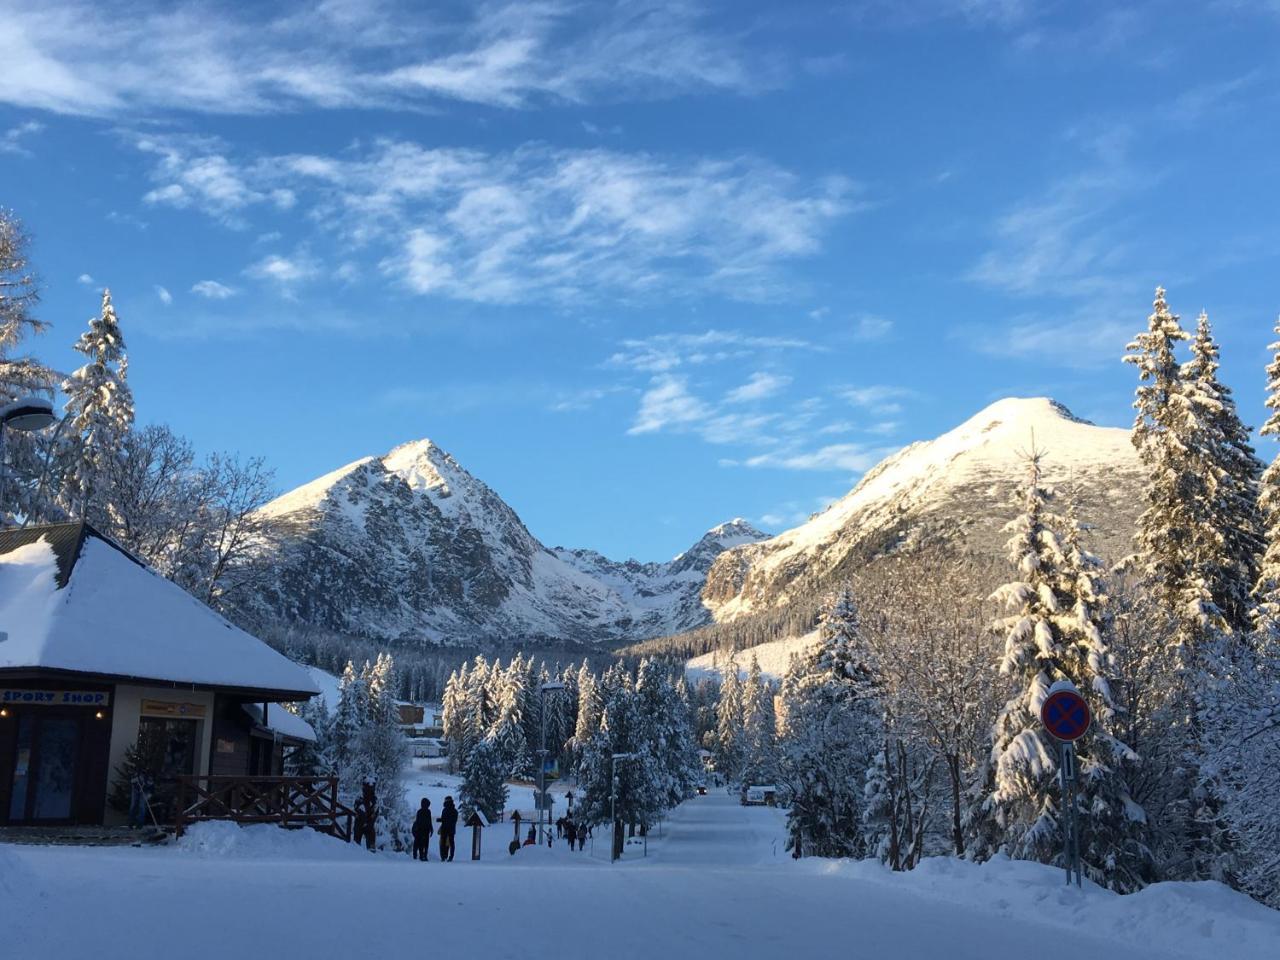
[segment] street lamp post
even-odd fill
[[[616,814],[617,787],[616,770],[616,762],[636,759],[638,755],[633,752],[611,753],[611,827],[612,831],[611,846],[611,862],[617,860],[620,855],[618,822]]]
[[[0,407],[0,493],[5,492],[6,469],[4,447],[4,434],[6,429],[30,432],[42,430],[53,424],[57,419],[53,412],[52,405],[48,400],[35,396],[27,396],[13,401]]]
[[[539,758],[538,781],[538,818],[537,822],[539,845],[547,839],[544,833],[542,811],[543,807],[547,807],[548,813],[548,829],[550,824],[550,811],[546,795],[545,777],[546,759],[548,752],[546,745],[546,722],[547,718],[546,703],[546,693],[566,690],[565,684],[559,681],[548,681],[540,685],[541,723],[541,744],[538,752]]]

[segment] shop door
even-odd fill
[[[154,791],[150,800],[153,815],[161,822],[172,822],[177,790],[177,775],[194,774],[197,739],[197,723],[193,720],[149,717],[144,716],[140,719],[138,746],[141,764],[153,777]]]
[[[8,818],[10,823],[44,823],[71,822],[77,794],[79,752],[82,730],[82,719],[77,715],[21,713],[17,718],[17,735]]]

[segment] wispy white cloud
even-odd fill
[[[686,366],[696,366],[747,358],[761,353],[789,350],[822,350],[820,346],[801,338],[753,335],[738,331],[710,329],[699,333],[674,333],[656,334],[649,337],[623,340],[620,349],[609,358],[608,365],[652,373],[663,372]]]
[[[311,279],[318,274],[318,267],[305,255],[287,257],[276,254],[269,254],[245,269],[246,275],[258,279],[272,281],[283,286],[287,286]]]
[[[207,299],[216,300],[224,300],[234,296],[238,291],[234,288],[215,280],[210,279],[196,282],[191,288],[191,292]]]
[[[653,433],[664,429],[684,427],[705,422],[711,415],[712,409],[690,393],[686,379],[668,374],[663,374],[653,378],[649,389],[642,395],[639,409],[628,433],[633,434]]]
[[[993,243],[968,273],[968,280],[1023,301],[1036,300],[1034,309],[1016,304],[1003,319],[984,323],[956,323],[949,332],[950,337],[981,352],[1004,357],[1030,357],[1065,366],[1084,368],[1113,363],[1136,322],[1141,322],[1143,299],[1156,282],[1137,264],[1141,255],[1126,231],[1126,219],[1118,214],[1123,204],[1161,180],[1160,169],[1138,168],[1128,158],[1137,130],[1126,123],[1068,129],[1063,142],[1082,153],[1080,172],[1055,179],[1042,191],[1019,202],[996,219]]]
[[[784,390],[791,382],[791,377],[767,372],[757,372],[752,374],[746,383],[729,391],[725,398],[728,403],[742,403],[761,400],[774,396]]]
[[[856,319],[854,323],[853,335],[855,340],[866,342],[886,339],[891,333],[894,327],[893,321],[876,315],[864,314]]]
[[[800,452],[771,452],[757,455],[744,460],[745,466],[756,468],[769,467],[793,470],[816,471],[838,470],[853,473],[865,472],[897,449],[896,447],[876,446],[854,443],[842,443],[823,446],[815,450]]]
[[[161,285],[155,285],[154,290],[159,300],[166,306],[170,305],[173,301],[172,295],[168,289]]]
[[[699,90],[754,91],[776,83],[781,73],[767,56],[743,50],[735,37],[716,33],[707,26],[698,3],[680,0],[579,4],[563,0],[520,0],[439,8],[408,2],[289,2],[275,6],[138,3],[121,0],[50,0],[44,3],[0,0],[0,15],[6,24],[0,43],[5,72],[0,101],[70,114],[113,115],[174,109],[222,114],[255,114],[309,108],[419,109],[454,101],[513,108],[544,102],[580,103],[624,97],[653,98]]]
[[[32,156],[31,152],[23,142],[45,130],[44,124],[37,121],[29,120],[12,127],[0,133],[0,153],[5,153]]]
[[[84,285],[91,285],[94,283],[94,279],[89,273],[82,273],[77,278],[77,283]]]
[[[854,406],[876,414],[887,415],[896,414],[902,411],[904,401],[916,395],[915,391],[909,388],[890,385],[871,385],[859,387],[850,387],[840,390],[840,396]]]
[[[621,393],[630,392],[630,388],[622,385],[591,387],[570,391],[562,391],[555,397],[550,406],[552,412],[566,412],[586,410],[591,408],[606,398]]]
[[[295,221],[318,223],[313,250],[336,244],[346,259],[353,250],[374,251],[382,273],[415,293],[486,303],[577,300],[602,295],[636,298],[685,290],[712,291],[748,301],[778,298],[789,289],[783,264],[818,252],[830,224],[856,207],[856,185],[840,176],[811,181],[750,156],[723,160],[668,158],[603,150],[559,150],[533,144],[505,153],[426,147],[404,141],[379,141],[355,156],[290,155],[236,160],[225,144],[208,138],[147,135],[137,139],[138,148],[155,158],[148,204],[196,208],[233,226],[244,226],[252,211],[299,207]]]
[[[257,204],[269,204],[283,211],[292,207],[296,199],[292,191],[284,187],[256,187],[250,185],[250,179],[259,179],[252,170],[245,170],[225,154],[226,147],[217,139],[192,136],[143,136],[134,141],[138,150],[157,158],[151,175],[160,184],[142,196],[148,205],[168,206],[180,209],[195,208],[235,226],[244,226],[240,211]]]

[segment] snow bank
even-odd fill
[[[213,859],[281,860],[330,860],[367,859],[371,856],[364,848],[309,829],[285,829],[272,824],[239,825],[228,821],[200,822],[189,828],[177,843],[179,850],[194,856]]]
[[[577,865],[608,866],[608,861],[595,859],[585,849],[570,851],[566,840],[557,840],[554,846],[549,848],[545,844],[528,846],[523,846],[513,855],[508,853],[507,846],[510,841],[510,830],[502,831],[501,856],[489,846],[492,838],[486,831],[482,859],[522,867],[573,866]],[[464,832],[466,842],[462,844],[463,832],[459,832],[459,856],[465,851],[468,857],[470,852],[470,830]]]
[[[1280,957],[1280,914],[1217,882],[1162,882],[1125,897],[1086,881],[1082,889],[1066,886],[1063,871],[1037,863],[998,858],[981,865],[952,858],[928,858],[910,873],[893,873],[878,861],[840,861],[820,865],[817,870],[890,886],[931,901],[944,901],[1012,919],[1034,918],[1035,922],[1087,932],[1111,941],[1132,943],[1173,956],[1208,955],[1230,944],[1226,957]]]
[[[12,904],[23,898],[31,898],[40,894],[39,886],[34,872],[29,867],[20,853],[10,845],[0,844],[0,901]]]

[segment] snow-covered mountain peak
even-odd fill
[[[414,490],[434,492],[438,497],[445,498],[480,483],[448,453],[431,440],[424,438],[399,445],[381,458],[382,465],[390,472],[400,477]]]
[[[261,513],[270,517],[279,517],[302,510],[316,507],[326,499],[337,484],[361,467],[374,461],[375,457],[364,457],[319,477],[276,498],[261,508]]]
[[[1133,509],[1133,485],[1141,472],[1127,430],[1097,426],[1073,415],[1064,405],[1047,397],[999,399],[938,438],[909,444],[868,471],[852,491],[807,522],[773,538],[727,551],[712,567],[704,596],[718,619],[731,618],[764,605],[785,601],[789,583],[803,577],[805,583],[846,566],[855,551],[882,549],[936,521],[979,530],[998,543],[998,526],[987,530],[1005,509],[1008,490],[1025,475],[1026,455],[1034,449],[1042,454],[1046,479],[1093,498],[1096,512],[1120,516]]]
[[[548,549],[531,534],[509,504],[434,442],[425,438],[400,445],[384,455],[361,459],[283,496],[264,508],[281,526],[277,583],[266,586],[255,605],[264,616],[311,624],[338,632],[397,639],[419,637],[442,643],[508,642],[514,637],[596,641],[636,640],[706,624],[711,616],[699,598],[707,570],[723,550],[765,537],[741,519],[717,525],[677,559],[667,563],[617,562],[591,550]]]
[[[737,517],[713,527],[704,534],[702,541],[713,540],[727,548],[742,542],[749,542],[765,538],[765,535],[744,518]]]

